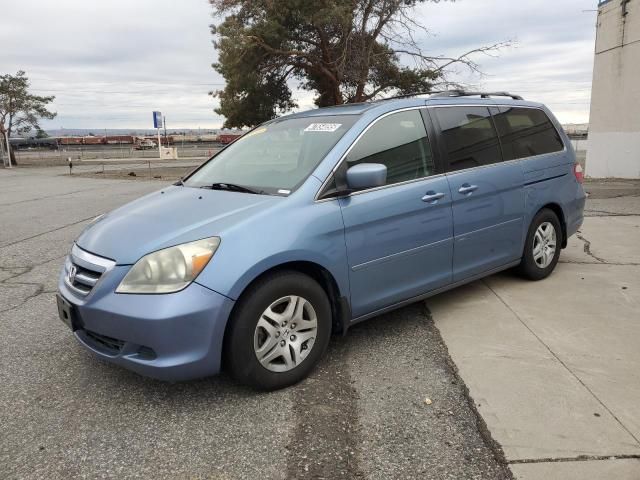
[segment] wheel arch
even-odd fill
[[[550,202],[541,207],[534,215],[532,218],[534,218],[538,213],[544,209],[548,209],[554,212],[558,218],[561,225],[562,235],[562,242],[561,247],[564,249],[567,245],[567,228],[565,215],[563,209],[558,203]]]
[[[337,281],[331,272],[320,264],[309,261],[289,261],[271,267],[263,271],[247,283],[238,297],[238,301],[248,289],[257,282],[266,276],[283,271],[293,271],[301,273],[314,279],[324,290],[330,303],[332,312],[332,332],[344,334],[348,326],[351,315],[350,305],[347,297],[341,294]],[[229,318],[233,318],[233,311],[240,302],[236,301]],[[227,328],[225,334],[229,326],[229,322],[227,322]]]

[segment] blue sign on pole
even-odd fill
[[[160,111],[154,111],[153,114],[153,118],[154,128],[162,128],[162,115]]]

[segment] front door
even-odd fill
[[[377,120],[357,142],[345,158],[347,168],[359,163],[381,163],[387,165],[387,184],[382,187],[356,192],[340,200],[345,227],[345,234],[350,276],[352,315],[356,318],[408,299],[450,283],[453,239],[451,197],[446,177],[438,174],[420,111],[414,108],[387,115]]]

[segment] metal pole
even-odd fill
[[[158,126],[157,130],[158,146],[159,154],[159,158],[162,159],[161,142],[160,132],[160,128]]]
[[[169,146],[167,137],[166,122],[166,116],[163,116],[163,123],[164,129],[165,143],[167,147]]]

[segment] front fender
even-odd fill
[[[199,283],[234,300],[238,298],[249,284],[261,274],[277,266],[291,262],[311,262],[324,268],[334,277],[341,296],[349,297],[349,287],[348,266],[344,236],[344,226],[338,201],[289,204],[286,208],[272,210],[269,214],[251,222],[247,222],[230,231],[224,233],[218,250],[209,264],[197,279]]]

